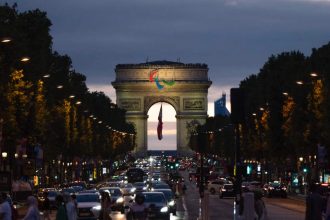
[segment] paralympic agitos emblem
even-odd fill
[[[158,69],[155,69],[151,71],[149,75],[149,81],[151,82],[155,82],[156,85],[159,90],[162,90],[166,84],[167,87],[168,86],[172,86],[176,83],[175,82],[174,80],[169,81],[165,80],[159,80],[158,73]]]

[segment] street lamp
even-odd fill
[[[4,38],[0,41],[3,43],[7,43],[11,42],[11,39],[9,38]]]
[[[6,171],[6,163],[5,162],[7,161],[5,161],[8,155],[7,152],[2,152],[3,166],[3,171]]]
[[[22,57],[21,60],[23,62],[27,62],[31,59],[29,57],[25,56],[26,57]]]
[[[7,158],[7,154],[8,156],[7,152],[2,152],[2,156],[3,158]]]

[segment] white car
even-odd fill
[[[134,194],[136,189],[133,185],[132,183],[125,183],[120,186],[120,187],[122,191],[123,195],[132,195]]]
[[[220,180],[216,180],[209,182],[210,183],[206,186],[208,187],[208,191],[212,194],[216,194],[214,193],[219,192],[220,189],[224,184],[229,183],[231,182],[225,179],[218,179]]]
[[[98,193],[80,193],[76,195],[77,199],[78,217],[78,219],[96,219],[98,218],[98,214],[101,208],[100,198],[100,194]]]

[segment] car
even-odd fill
[[[136,189],[133,185],[132,183],[123,183],[120,187],[124,196],[127,195],[132,195],[134,194]]]
[[[173,213],[174,216],[176,214],[177,206],[175,196],[172,190],[170,189],[155,189],[154,192],[162,192],[164,195],[167,201],[168,207],[169,205],[170,213]]]
[[[161,192],[144,192],[142,193],[145,198],[144,204],[148,207],[148,219],[162,219],[169,220],[170,218],[170,212],[165,195]]]
[[[150,191],[152,191],[156,189],[171,189],[171,187],[167,184],[163,182],[152,182],[150,186],[148,187],[150,187]]]
[[[76,190],[72,187],[67,187],[60,190],[60,191],[62,195],[71,195],[76,193]]]
[[[100,193],[101,193],[104,191],[109,193],[110,195],[112,206],[112,210],[115,211],[120,211],[121,213],[125,213],[125,208],[124,204],[125,200],[124,201],[124,196],[120,188],[118,187],[104,187],[99,189]]]
[[[99,193],[99,190],[94,189],[90,189],[88,190],[84,190],[79,192],[80,194],[85,193],[97,193],[95,194]]]
[[[219,192],[220,188],[225,184],[230,182],[225,179],[219,179],[214,181],[209,182],[209,184],[207,185],[208,191],[212,194],[216,194],[214,193]]]
[[[136,193],[147,191],[148,188],[144,182],[137,182],[133,183],[133,185],[135,188],[136,189],[135,192]]]
[[[47,192],[47,196],[49,200],[50,206],[51,209],[55,209],[57,208],[56,199],[57,195],[58,195],[61,193],[54,188],[46,188],[41,190],[40,190],[37,195],[37,197],[38,203],[42,204],[44,202],[45,198],[45,192]]]
[[[96,219],[98,218],[98,214],[92,211],[95,210],[101,210],[100,195],[99,193],[79,193],[76,195],[77,205],[77,211],[78,219]]]
[[[280,181],[275,181],[264,185],[263,190],[265,196],[270,197],[279,196],[283,198],[287,198],[287,188],[285,184],[278,182]]]
[[[235,197],[235,193],[234,186],[232,183],[226,183],[220,187],[219,190],[219,198],[230,197]]]

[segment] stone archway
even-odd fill
[[[192,121],[204,124],[207,117],[207,99],[208,89],[212,83],[208,77],[208,68],[206,64],[185,64],[176,62],[162,61],[157,61],[139,64],[118,64],[115,69],[116,75],[116,79],[112,84],[116,91],[117,106],[126,110],[126,120],[134,124],[137,132],[136,145],[135,153],[143,155],[147,152],[147,125],[148,111],[153,104],[160,102],[165,102],[171,104],[174,108],[176,112],[177,124],[177,150],[179,155],[185,155],[191,152],[188,146],[189,137],[188,126]]]

